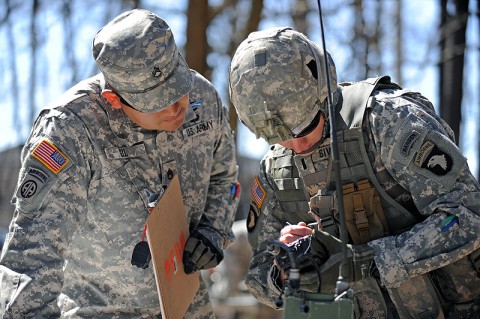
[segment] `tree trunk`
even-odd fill
[[[455,135],[457,143],[460,139],[461,107],[463,92],[463,79],[464,59],[466,43],[466,30],[468,18],[468,10],[469,0],[455,0],[454,5],[455,11],[452,15],[447,8],[448,0],[442,0],[441,19],[441,38],[440,77],[440,114],[447,122],[451,127]]]
[[[243,36],[234,38],[241,42],[233,42],[231,43],[229,52],[231,57],[233,57],[234,51],[242,41],[252,32],[258,30],[258,26],[260,22],[263,9],[264,5],[263,0],[252,0],[251,8],[249,18],[247,22],[246,28],[243,30],[239,30],[239,34],[242,34]],[[233,131],[236,134],[238,123],[238,116],[233,106],[229,104],[229,122]]]
[[[33,124],[36,112],[36,78],[37,56],[38,41],[37,32],[37,13],[39,8],[39,4],[38,0],[33,0],[32,3],[31,15],[30,26],[30,55],[31,59],[29,79],[29,96],[28,105],[29,109],[28,116],[28,121],[27,125],[30,126]]]
[[[186,62],[190,67],[209,79],[211,78],[211,71],[207,64],[208,47],[208,43],[206,31],[209,24],[209,9],[208,0],[194,0],[189,2],[187,12],[187,39],[185,47],[186,57]]]
[[[12,3],[8,0],[6,2],[6,12],[5,16],[6,30],[7,39],[9,54],[8,53],[9,67],[10,71],[12,80],[11,81],[10,87],[12,95],[12,102],[13,126],[18,132],[22,132],[23,125],[22,121],[20,117],[20,100],[19,83],[17,65],[16,41],[13,29],[12,18],[10,15],[12,11]],[[22,142],[21,139],[21,134],[16,135],[17,141],[13,141],[15,145]]]

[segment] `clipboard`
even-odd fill
[[[183,318],[199,288],[199,277],[198,273],[187,275],[184,271],[182,257],[186,241],[189,237],[189,230],[178,175],[175,175],[160,199],[147,218],[147,237],[151,253],[157,288],[161,307],[162,317],[166,319],[176,319]]]

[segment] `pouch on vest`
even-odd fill
[[[398,312],[400,318],[431,319],[441,319],[445,318],[442,308],[441,302],[438,298],[433,284],[428,274],[421,275],[411,278],[396,288],[387,288],[388,292],[395,307]]]
[[[480,295],[480,273],[479,269],[480,265],[480,249],[478,249],[469,255],[455,262],[433,271],[435,282],[446,302],[460,303],[464,303],[472,300]]]
[[[382,205],[380,197],[377,190],[371,185],[369,181],[365,179],[355,184],[349,183],[342,186],[343,190],[345,218],[347,228],[352,240],[355,245],[364,244],[372,240],[379,238],[384,237],[389,235],[389,230]]]

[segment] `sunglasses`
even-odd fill
[[[305,136],[311,133],[318,125],[320,121],[321,115],[321,111],[318,111],[314,118],[310,124],[298,134],[294,134],[292,133],[293,138],[300,138]]]

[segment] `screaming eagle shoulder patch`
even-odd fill
[[[259,209],[254,205],[251,203],[250,205],[249,212],[247,216],[246,223],[247,227],[247,231],[250,233],[254,230],[257,224],[260,214]]]
[[[427,169],[433,173],[442,176],[446,174],[451,171],[453,163],[452,159],[449,154],[439,149],[433,142],[429,141],[425,141],[420,148],[417,153],[414,160],[415,165],[419,167]]]
[[[36,146],[32,153],[32,156],[39,160],[42,163],[50,170],[56,174],[57,174],[69,163],[70,159],[48,140],[44,140]]]

